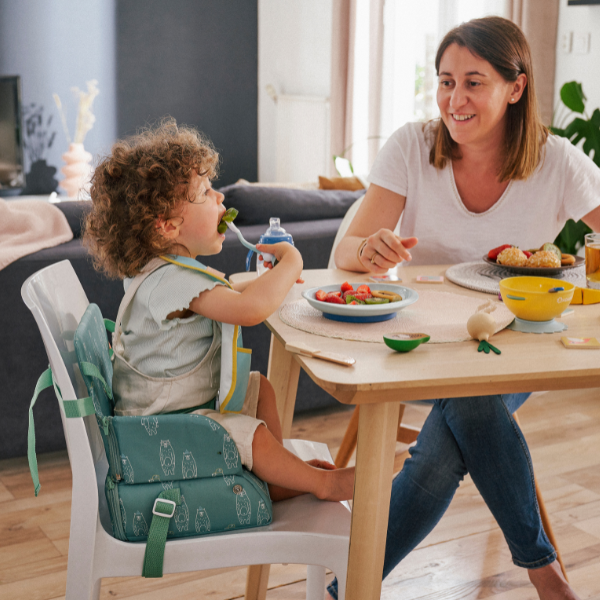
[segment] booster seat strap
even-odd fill
[[[107,396],[111,399],[113,399],[112,391],[110,387],[106,382],[103,376],[98,368],[94,364],[84,361],[79,362],[80,371],[86,376],[98,379],[102,385]]]
[[[35,496],[37,497],[41,488],[39,478],[37,459],[35,449],[35,428],[33,414],[33,409],[40,393],[53,385],[57,399],[62,403],[67,418],[76,418],[95,414],[95,409],[91,397],[82,398],[73,400],[63,400],[60,390],[54,381],[51,368],[47,368],[40,376],[36,384],[35,390],[30,404],[29,413],[28,436],[28,446],[27,453],[29,466],[34,488]]]
[[[160,499],[168,500],[178,505],[180,504],[180,491],[177,487],[160,493],[155,502],[152,519],[148,535],[143,568],[142,577],[151,578],[159,578],[163,576],[163,564],[166,541],[170,520],[174,514],[173,504],[167,502],[161,503]]]

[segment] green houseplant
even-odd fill
[[[585,110],[585,103],[587,99],[580,83],[574,81],[563,84],[560,93],[562,103],[555,112],[550,130],[556,135],[567,138],[576,146],[583,141],[582,150],[591,157],[596,165],[600,167],[600,109],[596,108],[590,118]],[[569,219],[554,242],[564,253],[575,254],[584,244],[584,236],[592,230],[582,221],[575,222]]]

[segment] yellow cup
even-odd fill
[[[549,321],[558,316],[569,306],[574,293],[575,287],[572,283],[556,279],[541,277],[524,276],[503,279],[499,283],[501,296],[508,309],[520,319],[540,322]],[[549,290],[562,286],[565,291],[551,292]]]

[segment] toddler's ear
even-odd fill
[[[179,234],[179,227],[174,219],[166,219],[162,217],[158,217],[156,220],[156,228],[159,232],[162,237],[166,239],[172,240],[176,238]]]

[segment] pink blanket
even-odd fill
[[[0,199],[0,270],[22,257],[48,247],[52,247],[71,240],[74,236],[63,212],[49,202],[40,201],[14,200],[8,201]]]

